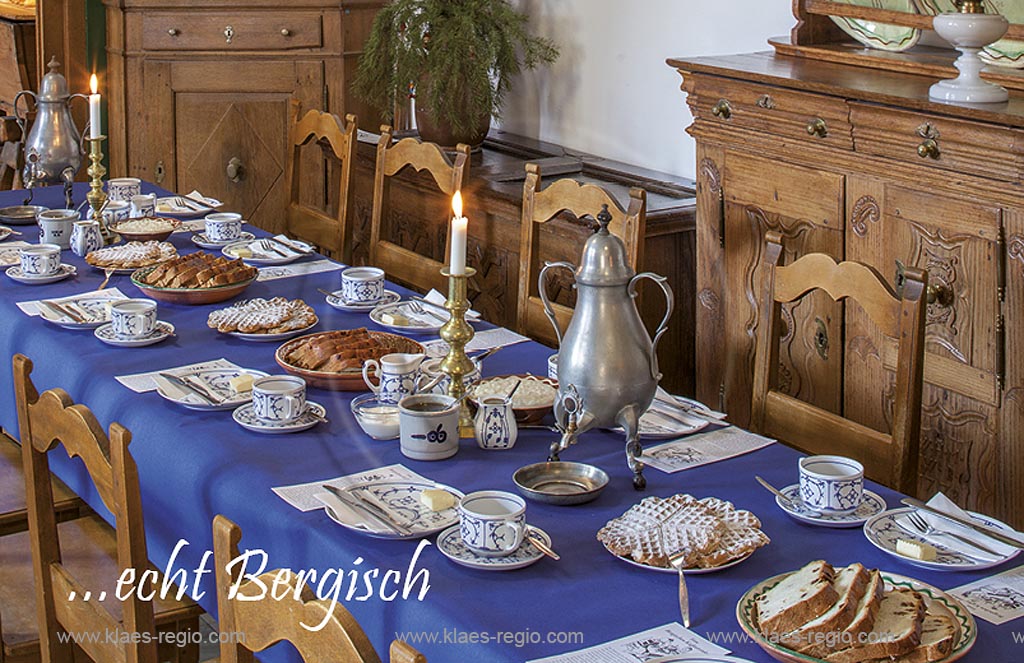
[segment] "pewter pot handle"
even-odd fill
[[[26,129],[29,109],[26,103],[25,117],[21,117],[18,112],[18,102],[23,95],[30,95],[36,103],[38,105],[36,94],[30,90],[24,90],[19,92],[18,92],[13,101],[13,115],[22,132],[22,141],[25,141],[27,137],[27,133]]]
[[[559,347],[561,346],[562,338],[558,322],[546,291],[546,273],[549,269],[556,268],[565,268],[575,273],[576,268],[572,263],[564,262],[546,262],[544,267],[540,271],[538,279],[538,291],[544,307],[546,315],[554,328]]]
[[[658,368],[657,349],[660,340],[668,327],[668,321],[674,309],[674,297],[671,289],[667,282],[667,278],[651,272],[644,272],[633,277],[629,283],[627,291],[630,297],[636,299],[636,285],[639,280],[645,278],[653,280],[661,287],[666,299],[666,311],[652,340],[651,369],[651,375],[656,380],[660,380],[662,376]]]

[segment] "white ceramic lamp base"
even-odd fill
[[[984,65],[978,54],[981,48],[998,40],[1007,31],[1008,23],[1004,17],[994,14],[949,13],[936,16],[933,23],[936,32],[962,53],[954,64],[961,74],[955,79],[943,80],[931,86],[929,95],[931,99],[948,102],[991,103],[1005,102],[1009,99],[1006,89],[982,79],[980,73]]]

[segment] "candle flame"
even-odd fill
[[[90,81],[91,94],[96,94],[98,90],[98,80],[96,75],[92,74]]]
[[[453,197],[452,202],[452,207],[455,217],[462,217],[463,208],[463,204],[460,190],[456,192]]]

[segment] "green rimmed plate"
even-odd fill
[[[909,577],[885,571],[881,571],[887,590],[897,587],[913,589],[923,595],[929,610],[944,609],[953,615],[960,627],[960,633],[950,654],[936,663],[951,663],[960,659],[972,648],[977,638],[977,626],[973,616],[962,603],[946,593],[930,585]],[[740,626],[768,655],[784,663],[825,663],[822,659],[799,653],[775,643],[762,635],[755,626],[754,609],[756,599],[794,572],[788,572],[766,579],[751,587],[738,601],[736,611],[737,620]],[[933,603],[938,604],[938,608],[932,608]]]
[[[1002,39],[984,48],[980,54],[981,59],[988,64],[1009,68],[1024,68],[1024,41],[1008,39]],[[1024,24],[1024,5],[1018,0],[987,0],[986,5],[989,13],[995,13],[1003,15],[1012,24]],[[930,15],[934,15],[956,11],[954,0],[915,0],[921,13]]]
[[[916,45],[921,37],[921,30],[912,28],[853,18],[831,16],[830,18],[843,30],[859,42],[871,48],[890,51],[904,51]],[[837,0],[845,4],[877,8],[916,14],[918,9],[913,0]]]

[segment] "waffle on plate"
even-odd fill
[[[246,334],[282,334],[290,331],[306,329],[316,323],[318,319],[313,309],[301,299],[289,300],[283,297],[276,297],[271,299],[258,298],[240,301],[229,307],[212,312],[208,317],[208,326],[222,333],[240,332]]]
[[[176,248],[169,242],[147,241],[145,242],[129,242],[125,244],[98,249],[87,254],[85,258],[86,262],[93,266],[106,269],[135,269],[145,267],[178,257]]]

